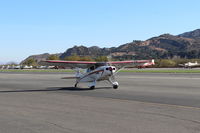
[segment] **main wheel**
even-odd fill
[[[118,85],[113,85],[113,89],[117,89],[118,87]]]

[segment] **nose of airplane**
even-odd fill
[[[111,67],[109,67],[108,70],[112,71],[114,69]]]
[[[112,66],[108,67],[107,66],[106,70],[111,72],[112,73],[116,71],[116,68],[114,67],[110,67]]]

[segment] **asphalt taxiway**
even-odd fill
[[[200,133],[200,74],[174,74],[136,73],[127,73],[123,72],[118,74],[117,79],[120,85],[119,89],[115,90],[111,88],[109,84],[105,82],[100,82],[94,90],[87,89],[86,84],[80,84],[80,88],[76,88],[72,87],[74,84],[73,80],[63,80],[61,77],[72,76],[72,73],[0,73],[0,132],[9,133],[13,132],[18,133],[71,133],[100,133],[104,132],[111,133],[162,133],[176,132],[187,133]]]

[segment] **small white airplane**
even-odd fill
[[[90,89],[94,89],[97,81],[101,81],[106,80],[110,82],[108,83],[111,83],[114,89],[117,89],[119,85],[119,83],[115,80],[115,76],[119,71],[120,70],[126,67],[131,67],[136,66],[136,67],[143,64],[151,62],[154,62],[154,60],[138,60],[124,61],[120,61],[102,62],[96,62],[78,61],[69,61],[51,60],[45,60],[47,61],[43,61],[39,62],[40,65],[49,66],[53,66],[68,67],[72,68],[77,71],[76,72],[75,77],[65,77],[61,79],[76,79],[75,88],[81,82],[90,82],[89,87]],[[84,73],[79,70],[81,69],[86,69]]]
[[[6,66],[1,66],[1,69],[4,69],[5,67]]]
[[[183,64],[179,64],[179,66],[181,66],[185,68],[199,67],[200,65],[196,60],[195,63],[189,62]]]
[[[138,66],[136,67],[139,69],[145,68],[155,65],[155,64],[154,60],[152,60],[150,61],[145,63]]]
[[[32,66],[24,65],[26,66],[22,66],[22,69],[32,69],[34,67]]]

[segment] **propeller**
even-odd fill
[[[114,69],[111,67],[110,67],[107,69],[111,71],[111,78],[114,82],[115,81],[115,77],[113,71]]]

